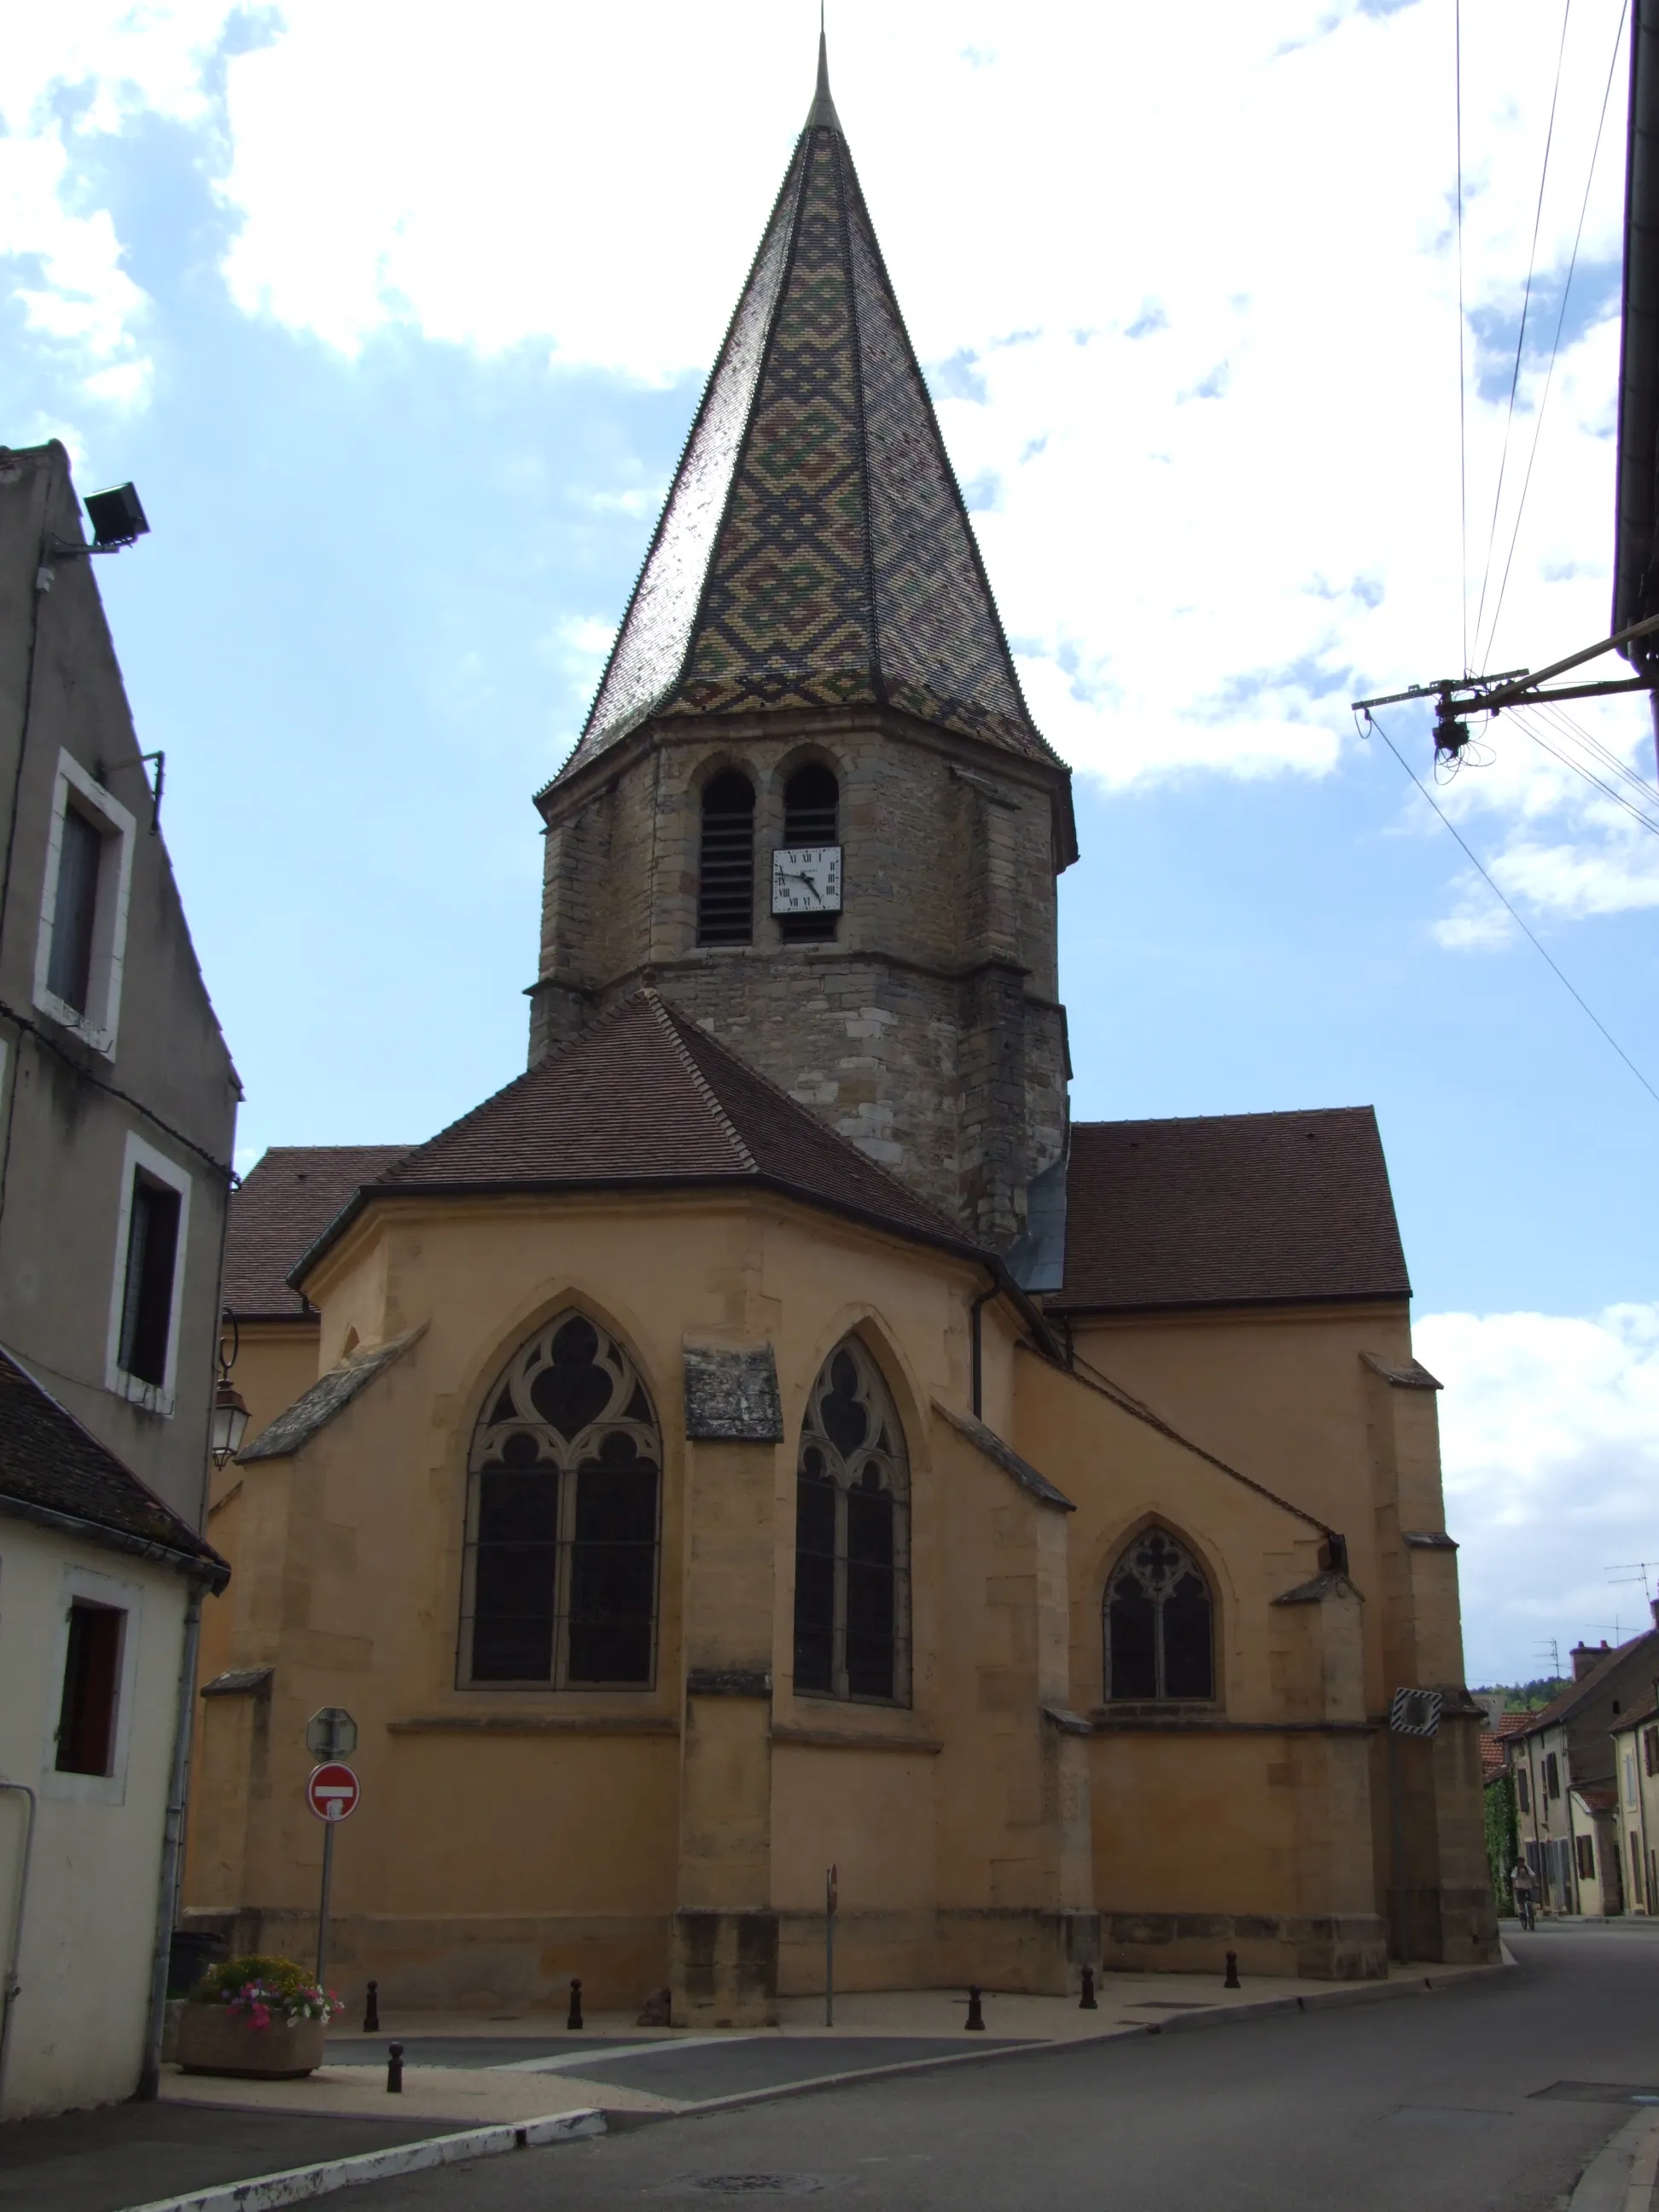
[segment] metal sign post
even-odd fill
[[[308,1808],[325,1826],[317,1947],[316,1981],[324,1987],[331,1904],[334,1836],[335,1827],[355,1810],[361,1799],[361,1786],[354,1770],[332,1758],[315,1768],[307,1780],[306,1796]],[[314,1717],[307,1732],[308,1744],[319,1722],[342,1720],[347,1724],[354,1747],[356,1737],[355,1721],[337,1709],[330,1709]]]
[[[1437,1734],[1443,1701],[1441,1692],[1401,1687],[1395,1692],[1390,1707],[1388,1745],[1392,1850],[1392,1893],[1395,1957],[1403,1962],[1409,1957],[1402,1795],[1397,1741],[1402,1736],[1431,1739]]]
[[[834,1928],[838,1903],[838,1881],[836,1866],[832,1864],[826,1871],[825,1938],[826,1955],[825,2026],[831,2028],[834,2024]]]

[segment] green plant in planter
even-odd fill
[[[275,2021],[290,2027],[308,2021],[329,2021],[343,2012],[343,2005],[319,1985],[303,1966],[286,1959],[259,1954],[250,1954],[224,1962],[210,1970],[190,1994],[190,2003],[219,2004],[246,2017],[252,2027],[264,2030]]]

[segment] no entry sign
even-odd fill
[[[313,1815],[331,1825],[347,1818],[356,1808],[360,1796],[360,1784],[354,1771],[341,1762],[330,1762],[317,1766],[309,1776],[306,1789],[307,1802]]]

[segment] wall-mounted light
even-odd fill
[[[219,1370],[211,1418],[210,1450],[216,1468],[222,1468],[238,1455],[250,1422],[249,1410],[231,1381],[231,1371],[240,1348],[240,1331],[234,1316],[228,1312],[222,1316],[219,1350]],[[225,1325],[229,1328],[229,1347],[228,1351]]]

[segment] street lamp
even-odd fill
[[[220,1366],[211,1418],[211,1455],[216,1467],[221,1469],[239,1453],[249,1424],[250,1412],[231,1381],[231,1370],[240,1348],[240,1333],[234,1316],[228,1314],[223,1318],[230,1323],[231,1339],[228,1352],[222,1328],[219,1347]]]

